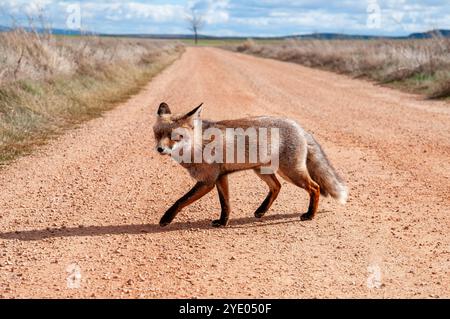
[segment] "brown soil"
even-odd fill
[[[144,91],[116,109],[67,133],[28,157],[24,157],[0,171],[0,297],[124,297],[128,298],[179,297],[378,297],[450,297],[450,196],[450,106],[444,102],[424,101],[417,97],[342,76],[297,65],[243,55],[210,48],[189,48],[182,58],[153,80]],[[155,154],[152,127],[157,106],[164,100],[176,111],[186,111],[204,101],[204,116],[213,119],[228,119],[252,115],[280,115],[296,119],[320,141],[334,165],[347,181],[351,197],[345,207],[330,199],[322,199],[317,218],[311,222],[300,222],[299,215],[307,209],[308,199],[305,191],[284,183],[280,196],[265,218],[257,221],[252,214],[266,196],[266,186],[251,171],[230,176],[233,211],[229,228],[211,229],[210,220],[218,218],[220,205],[217,195],[213,192],[181,213],[172,225],[160,229],[158,222],[164,211],[194,184],[188,173],[168,158]],[[69,265],[79,267],[81,278],[80,288],[69,289],[67,284]]]

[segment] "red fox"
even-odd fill
[[[283,118],[264,116],[214,122],[201,119],[202,105],[183,115],[173,115],[169,107],[165,102],[159,106],[156,122],[153,128],[155,139],[157,144],[156,149],[161,155],[170,155],[175,158],[176,153],[184,158],[184,162],[177,160],[190,174],[198,183],[185,195],[169,208],[159,222],[162,227],[169,225],[183,208],[198,200],[217,187],[221,208],[220,219],[212,221],[212,226],[217,227],[226,226],[229,220],[230,210],[228,182],[228,175],[235,172],[246,170],[252,170],[269,186],[269,194],[254,214],[256,218],[262,218],[269,209],[279,194],[281,185],[277,178],[277,174],[289,182],[308,191],[310,198],[308,211],[300,216],[303,221],[313,219],[317,211],[320,193],[324,196],[330,195],[345,205],[348,195],[347,187],[330,163],[321,147],[311,134],[307,132],[295,121]],[[245,132],[255,132],[258,140],[269,129],[276,129],[276,134],[271,131],[271,138],[266,146],[271,149],[271,162],[262,160],[262,156],[252,156],[252,152],[257,149]],[[234,143],[241,137],[246,142],[242,144],[245,160],[239,160]],[[213,130],[214,134],[207,134],[199,139],[194,138],[199,125],[202,131]],[[208,149],[216,161],[208,160],[207,156],[202,156],[195,158],[198,151],[203,152]],[[217,155],[222,151],[227,154],[227,161],[217,160]],[[273,162],[276,162],[276,167],[263,173],[263,169],[273,167]],[[230,130],[235,134],[230,138]],[[211,142],[215,147],[211,147]]]

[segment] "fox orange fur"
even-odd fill
[[[196,201],[217,187],[221,208],[220,219],[213,221],[212,225],[215,227],[226,226],[229,220],[230,210],[228,182],[228,176],[232,173],[245,170],[254,170],[257,176],[267,183],[269,189],[269,193],[254,215],[258,218],[262,218],[276,199],[281,188],[277,175],[308,192],[310,199],[308,211],[301,216],[301,220],[310,220],[314,218],[318,208],[320,194],[326,196],[330,195],[344,204],[348,196],[347,187],[330,163],[321,147],[311,134],[305,131],[299,124],[292,120],[283,118],[263,116],[217,122],[202,120],[202,129],[214,128],[223,132],[226,137],[225,131],[230,128],[240,128],[245,130],[249,128],[277,128],[279,132],[278,154],[279,164],[277,171],[270,174],[261,174],[260,169],[267,166],[267,162],[213,163],[180,163],[198,183],[185,195],[169,208],[160,221],[160,225],[164,227],[171,223],[179,212],[185,207]],[[193,133],[195,121],[200,119],[202,105],[183,115],[173,115],[167,103],[162,103],[158,108],[156,123],[153,128],[158,152],[164,155],[170,155],[183,143],[189,143],[193,147],[194,143],[186,136],[174,136],[174,132],[178,127]],[[250,146],[247,140],[245,145],[247,156]],[[204,149],[208,141],[202,140],[201,148]]]

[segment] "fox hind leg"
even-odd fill
[[[304,214],[301,216],[301,220],[305,221],[308,220],[312,220],[317,212],[318,208],[319,201],[320,195],[320,186],[315,182],[311,179],[310,178],[307,191],[309,192],[310,197],[310,201],[309,205],[308,212]]]
[[[261,174],[259,171],[255,170],[255,173],[268,185],[270,190],[269,193],[264,201],[261,205],[255,212],[254,214],[256,218],[262,218],[265,214],[270,208],[278,196],[281,188],[281,185],[277,178],[275,174]]]
[[[320,192],[320,186],[311,178],[305,167],[304,171],[303,169],[285,169],[279,172],[280,177],[281,176],[289,182],[297,186],[306,190],[309,194],[310,198],[309,207],[307,212],[301,216],[301,220],[305,221],[313,219],[317,211],[319,202]]]

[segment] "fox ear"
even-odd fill
[[[158,112],[157,111],[158,116],[162,116],[164,115],[171,114],[171,111],[168,105],[169,104],[163,103],[161,103],[159,107]]]
[[[203,103],[200,104],[200,105],[188,113],[183,117],[186,119],[190,119],[194,120],[195,119],[199,119],[202,111],[203,105]]]

